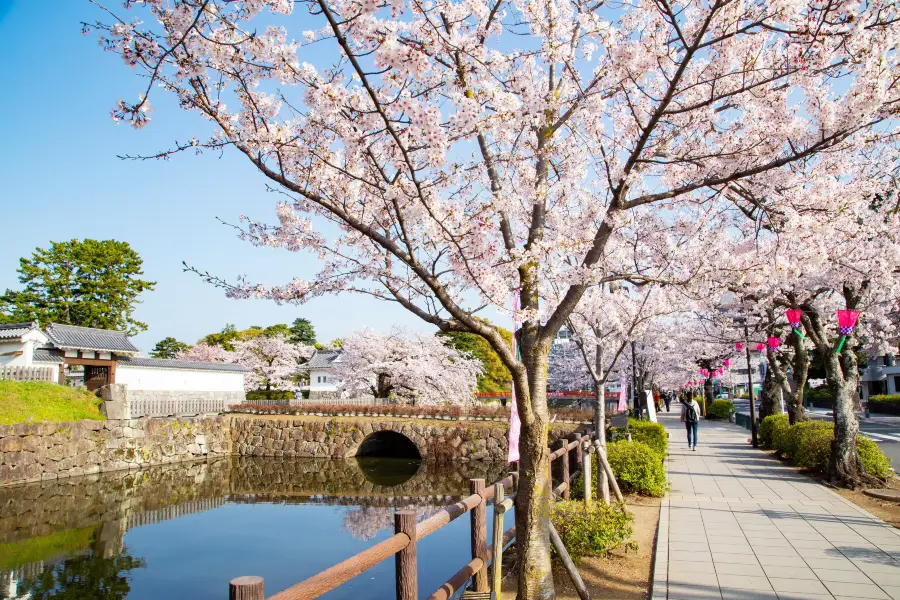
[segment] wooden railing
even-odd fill
[[[53,375],[53,369],[49,367],[19,366],[0,366],[0,380],[29,381],[55,382]]]
[[[515,526],[502,532],[504,513],[512,508],[519,475],[514,473],[486,488],[484,479],[470,480],[471,495],[416,524],[416,510],[403,510],[395,512],[395,532],[393,536],[307,579],[271,596],[267,600],[309,600],[325,594],[392,556],[396,562],[396,600],[418,600],[416,543],[468,512],[471,520],[471,560],[429,596],[428,600],[447,600],[473,579],[474,598],[489,598],[492,585],[498,599],[503,548],[515,539]],[[551,472],[560,483],[552,490],[556,498],[569,498],[571,477],[583,470],[585,446],[593,448],[589,440],[576,433],[556,443],[557,447],[550,455]],[[245,577],[234,578],[229,584],[229,600],[265,600],[263,577]],[[487,506],[490,501],[494,506],[494,533],[492,545],[487,546]],[[586,493],[591,484],[589,467],[583,477]],[[489,582],[488,567],[492,563],[495,567]],[[513,490],[507,498],[505,490]]]

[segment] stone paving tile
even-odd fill
[[[712,598],[723,600],[804,600],[859,598],[900,600],[900,533],[816,482],[796,472],[770,456],[748,447],[746,431],[727,424],[701,423],[701,442],[697,452],[688,451],[682,425],[671,415],[660,416],[670,435],[669,477],[671,487],[669,497],[662,502],[652,598],[656,600],[686,600]]]

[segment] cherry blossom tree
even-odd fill
[[[298,389],[299,377],[298,366],[302,359],[309,359],[312,355],[314,348],[310,346],[290,343],[284,335],[261,335],[248,340],[235,342],[234,362],[246,367],[252,371],[245,376],[245,389],[250,390],[260,389],[292,391]]]
[[[395,302],[439,329],[483,335],[512,372],[522,424],[520,475],[516,514],[520,599],[554,598],[550,564],[546,376],[548,346],[591,286],[638,277],[622,249],[646,243],[627,236],[629,223],[649,215],[667,225],[691,210],[716,211],[725,186],[764,174],[775,184],[798,162],[815,162],[821,153],[860,143],[891,118],[898,98],[896,9],[886,0],[857,4],[766,0],[600,4],[569,0],[434,2],[334,0],[147,0],[125,4],[141,16],[107,10],[101,20],[84,28],[101,32],[101,44],[146,76],[136,102],[119,100],[111,116],[141,128],[150,122],[152,93],[172,93],[181,107],[204,118],[158,159],[182,151],[231,150],[243,155],[284,197],[272,226],[244,219],[243,236],[254,244],[310,251],[324,266],[312,281],[297,279],[281,286],[207,278],[233,295],[296,303],[328,293],[355,292]],[[518,294],[521,359],[513,355],[497,328],[476,318],[486,307],[507,311],[512,293]],[[300,21],[309,28],[298,42],[284,27]],[[334,61],[310,64],[312,43]],[[308,16],[283,17],[298,7],[308,8]]]
[[[388,334],[366,329],[354,332],[343,340],[343,351],[339,359],[333,363],[335,378],[341,381],[341,389],[354,394],[370,394],[376,397],[417,404],[469,403],[474,401],[478,375],[483,371],[480,360],[454,349],[443,337],[396,328]]]
[[[235,354],[217,345],[211,345],[201,341],[192,347],[176,354],[175,359],[205,362],[216,362],[231,363],[235,362]]]
[[[794,388],[803,386],[808,368],[807,343],[817,353],[825,365],[826,376],[834,398],[835,437],[828,472],[832,481],[853,487],[873,483],[860,462],[856,448],[858,425],[854,412],[859,382],[856,348],[875,355],[884,352],[888,343],[897,338],[897,307],[900,300],[900,233],[900,215],[895,208],[877,201],[896,187],[900,153],[890,143],[853,155],[844,155],[828,169],[819,164],[815,177],[804,184],[775,189],[762,183],[739,190],[743,211],[752,219],[753,253],[769,256],[766,266],[746,273],[741,282],[759,314],[767,314],[770,327],[785,326],[784,309],[802,309],[801,326],[807,340],[793,331],[790,335],[793,350]],[[862,312],[861,321],[842,345],[835,312],[838,308]],[[784,378],[779,360],[770,354],[769,363],[779,384]],[[795,412],[798,397],[794,396],[791,403]]]

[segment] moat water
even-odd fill
[[[470,478],[485,478],[489,484],[503,477],[506,466],[473,462],[443,465],[404,459],[368,458],[342,460],[294,459],[231,458],[4,488],[0,488],[0,598],[43,600],[157,600],[162,599],[221,600],[227,597],[228,580],[240,575],[262,575],[268,597],[392,535],[394,510],[415,506],[420,520],[467,494]],[[418,542],[420,597],[427,597],[470,559],[469,519],[463,517]],[[381,599],[394,597],[394,561],[390,558],[323,597],[331,599]],[[506,527],[512,526],[512,515],[508,513]]]

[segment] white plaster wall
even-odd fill
[[[0,342],[0,365],[9,366],[31,366],[33,357],[34,341],[30,340],[23,343],[17,340],[12,342],[8,341]],[[21,351],[22,355],[4,356],[1,355]]]
[[[195,391],[204,392],[227,391],[244,392],[244,374],[239,372],[207,371],[179,369],[161,369],[126,366],[119,362],[116,369],[115,383],[128,384],[130,390],[181,391]]]
[[[310,391],[328,392],[337,392],[337,381],[329,371],[324,371],[311,370],[309,388]],[[319,381],[321,377],[324,381]]]

